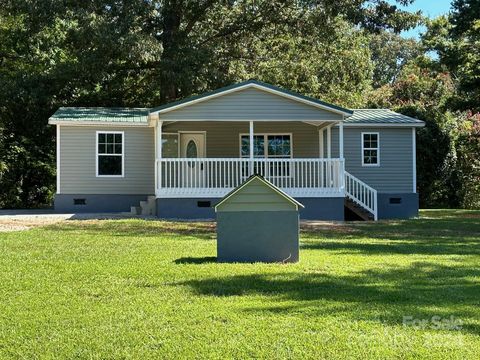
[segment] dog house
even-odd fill
[[[297,262],[299,258],[299,210],[303,205],[259,175],[254,175],[249,178],[241,185],[225,196],[215,207],[217,222],[217,258],[219,262]]]

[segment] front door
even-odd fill
[[[180,157],[185,158],[196,159],[205,157],[205,133],[180,133]],[[188,161],[182,170],[182,182],[184,187],[200,188],[204,187],[205,180],[204,167],[202,161]]]

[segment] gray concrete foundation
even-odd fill
[[[118,212],[129,212],[131,206],[139,206],[140,201],[146,200],[149,195],[119,195],[77,194],[56,194],[54,202],[54,208],[56,212],[73,213],[95,213]]]

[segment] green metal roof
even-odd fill
[[[415,118],[410,117],[402,114],[397,113],[388,109],[355,109],[352,116],[344,120],[345,124],[393,124],[420,125],[424,124],[424,122]]]
[[[49,123],[54,124],[58,122],[68,122],[73,123],[77,122],[97,124],[104,123],[111,123],[141,125],[148,125],[148,114],[154,112],[204,97],[248,84],[256,84],[276,90],[341,111],[354,114],[345,119],[345,124],[372,125],[382,124],[393,125],[405,125],[420,126],[425,125],[423,121],[386,109],[361,109],[349,110],[311,98],[298,94],[292,93],[268,84],[253,80],[252,80],[216,90],[212,92],[189,98],[152,109],[144,108],[117,108],[95,107],[61,107],[50,118]]]
[[[132,123],[140,125],[143,124],[148,124],[148,109],[144,108],[116,108],[94,107],[90,108],[84,107],[61,107],[51,116],[50,120],[54,123],[58,121],[77,122],[90,122],[95,123],[99,122],[106,123]]]
[[[196,100],[197,100],[220,93],[237,88],[242,87],[249,84],[253,84],[273,90],[292,96],[296,97],[300,99],[309,101],[313,103],[327,107],[335,110],[349,114],[353,114],[352,110],[351,110],[332,104],[310,97],[281,88],[270,84],[255,80],[250,80],[238,83],[228,86],[217,89],[213,91],[190,97],[177,101],[173,102],[157,107],[150,109],[150,112],[156,112],[160,111]]]

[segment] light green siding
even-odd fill
[[[165,121],[178,120],[202,120],[206,121],[213,120],[228,120],[232,121],[239,120],[278,120],[282,121],[295,120],[342,120],[342,115],[310,105],[309,105],[258,89],[248,88],[193,104],[161,114],[159,114],[161,120]]]
[[[62,194],[154,194],[154,128],[114,127],[60,126],[60,190]],[[95,149],[96,143],[96,131],[124,131],[125,159],[124,178],[96,177],[96,153]]]
[[[296,205],[258,179],[254,178],[250,182],[233,194],[221,204],[217,207],[217,211],[287,211],[296,210]]]
[[[408,193],[413,192],[413,173],[412,132],[412,128],[397,128],[364,127],[360,128],[344,128],[344,147],[345,169],[353,175],[357,177],[380,192],[389,193],[403,192]],[[362,166],[361,141],[361,132],[378,132],[380,137],[380,166],[376,167]],[[334,128],[332,132],[332,157],[339,157],[338,128]]]
[[[209,122],[180,122],[168,124],[163,127],[163,131],[168,133],[182,131],[206,131],[206,156],[211,158],[240,157],[240,133],[248,134],[249,130],[249,123],[236,122],[228,123],[211,121]],[[254,122],[254,133],[292,134],[293,157],[298,158],[315,158],[319,157],[319,137],[317,127],[300,122]]]

